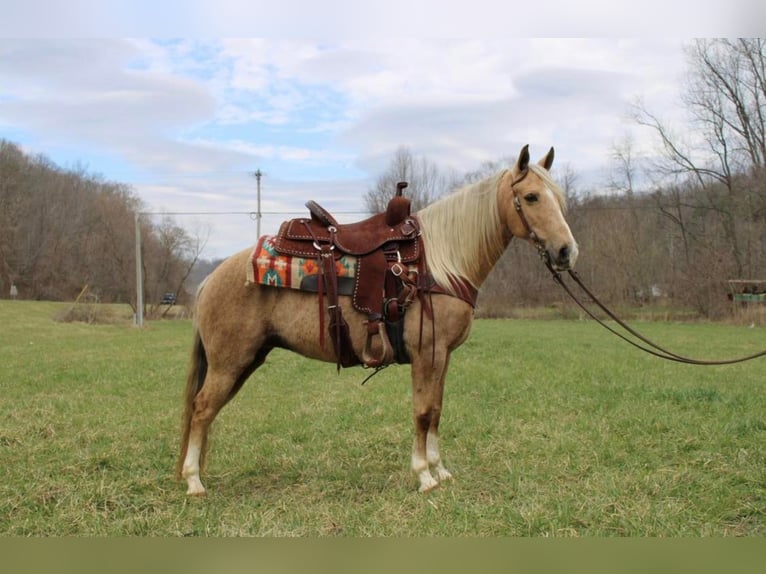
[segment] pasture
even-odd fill
[[[191,341],[191,324],[185,320],[152,322],[140,331],[124,320],[105,325],[54,322],[51,318],[67,305],[0,300],[0,534],[19,536],[634,536],[737,536],[766,534],[766,359],[725,367],[698,367],[662,362],[625,345],[589,321],[477,320],[469,341],[454,353],[447,385],[441,431],[442,455],[456,479],[427,495],[417,494],[417,481],[409,471],[412,434],[408,367],[390,367],[360,387],[367,372],[357,368],[335,374],[335,367],[276,350],[215,422],[205,482],[210,494],[203,498],[185,497],[186,485],[173,476],[179,441],[181,398]],[[720,358],[754,352],[766,346],[765,329],[713,324],[640,323],[646,334],[676,351],[700,357]]]

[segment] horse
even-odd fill
[[[415,298],[404,318],[403,339],[411,364],[413,422],[415,433],[411,456],[411,470],[417,478],[419,492],[428,492],[453,476],[442,461],[439,446],[439,428],[446,375],[451,353],[468,339],[475,309],[455,287],[467,283],[477,291],[514,237],[528,241],[540,251],[556,271],[573,268],[579,249],[565,218],[565,195],[549,174],[555,153],[552,147],[537,163],[531,163],[527,145],[523,147],[514,166],[452,192],[414,214],[419,224],[428,270],[439,290],[429,294],[429,313],[421,313],[423,299]],[[248,248],[228,258],[208,276],[198,290],[195,305],[193,346],[184,397],[181,445],[177,468],[179,480],[186,479],[188,495],[203,495],[206,491],[201,479],[210,425],[224,405],[233,399],[248,378],[262,365],[273,348],[283,348],[320,361],[337,362],[333,347],[321,344],[317,336],[318,314],[315,294],[248,283],[242,278],[252,252]],[[339,299],[356,355],[360,357],[368,335],[366,325],[367,316],[354,309],[348,295]]]

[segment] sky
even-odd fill
[[[0,31],[0,136],[65,168],[81,166],[107,180],[129,184],[142,201],[148,218],[171,212],[180,225],[208,237],[204,258],[224,257],[255,242],[257,198],[255,170],[261,170],[262,232],[274,233],[283,219],[305,213],[304,202],[313,198],[347,222],[363,217],[364,197],[400,145],[455,173],[475,169],[483,162],[516,155],[528,143],[534,159],[556,147],[556,167],[569,166],[578,176],[579,185],[595,193],[605,187],[612,146],[630,134],[639,150],[651,150],[651,134],[627,119],[630,103],[640,97],[657,115],[684,126],[679,97],[685,70],[684,48],[695,31],[667,27],[660,37],[635,37],[628,28],[624,37],[537,38],[505,33],[484,16],[490,34],[461,24],[432,35],[389,26],[369,31],[349,26],[350,21],[368,21],[370,16],[345,12],[344,34],[335,33],[339,23],[311,4],[303,5],[300,29],[292,27],[288,0],[267,34],[241,33],[237,16],[221,24],[219,14],[203,6],[184,15],[179,29],[167,23],[157,27],[153,18],[140,20],[119,1],[108,16],[90,11],[91,20],[62,15],[70,25],[50,29],[29,23],[36,0],[12,9]],[[714,34],[716,22],[705,21],[699,28]],[[107,19],[106,33],[93,33]],[[74,11],[89,3],[73,0]],[[217,6],[238,4],[232,0],[221,0]],[[134,10],[152,13],[134,1]],[[581,16],[583,31],[592,24]]]

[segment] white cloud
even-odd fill
[[[349,154],[332,151],[327,151],[295,146],[279,145],[259,145],[240,139],[224,140],[195,139],[187,142],[192,145],[213,150],[229,150],[247,156],[254,160],[261,160],[276,159],[287,162],[325,164],[341,161],[348,161],[353,158]]]
[[[167,162],[177,163],[184,155],[179,167],[189,166],[189,148],[173,140],[173,134],[210,119],[215,111],[215,102],[204,85],[194,79],[162,72],[132,69],[129,64],[142,56],[135,45],[124,41],[32,41],[3,42],[0,55],[0,76],[8,99],[0,104],[0,115],[6,123],[39,134],[42,140],[52,145],[64,145],[68,142],[108,148],[143,167],[161,167]]]
[[[596,172],[608,159],[609,147],[627,129],[622,117],[631,98],[643,94],[649,104],[671,114],[683,61],[679,41],[596,39],[567,40],[489,39],[426,40],[369,38],[326,43],[290,40],[209,40],[205,41],[73,40],[0,41],[0,124],[25,135],[42,153],[69,148],[112,154],[144,174],[139,192],[149,205],[174,210],[253,210],[254,168],[268,172],[268,197],[273,211],[300,210],[307,199],[319,199],[360,210],[368,182],[383,169],[394,149],[403,144],[445,167],[468,171],[486,160],[517,154],[520,147],[529,142],[535,155],[556,146],[558,162],[570,163],[577,172]]]

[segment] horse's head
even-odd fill
[[[508,230],[513,236],[528,240],[542,252],[546,253],[553,267],[557,270],[565,270],[573,267],[578,255],[577,244],[564,217],[565,207],[565,197],[562,190],[552,181],[548,172],[553,162],[554,154],[553,148],[536,164],[530,164],[528,146],[524,146],[514,167],[501,178],[498,199],[501,216]]]

